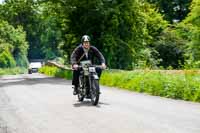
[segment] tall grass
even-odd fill
[[[171,98],[176,99],[180,99],[192,101],[200,102],[200,74],[193,72],[195,71],[189,71],[191,72],[184,71],[181,73],[167,73],[163,71],[105,71],[102,76],[101,79],[101,84],[109,86],[117,87],[125,89],[132,91],[143,92],[153,95]]]
[[[116,87],[132,91],[147,93],[153,95],[165,97],[169,98],[186,100],[191,101],[200,102],[200,74],[196,71],[177,71],[170,73],[166,71],[147,71],[143,70],[137,71],[128,71],[114,70],[110,70],[108,71],[104,71],[102,74],[100,82],[103,85],[109,86]],[[61,77],[61,78],[70,79],[72,78],[72,72],[68,70],[64,70],[56,67],[52,67],[46,66],[38,70],[42,73],[52,76]]]

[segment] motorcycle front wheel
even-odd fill
[[[82,102],[83,101],[85,96],[82,88],[83,87],[83,83],[81,78],[79,76],[79,82],[78,93],[77,97],[78,95],[78,100]]]
[[[93,105],[97,105],[99,101],[99,93],[100,95],[99,91],[100,91],[99,85],[99,81],[97,80],[92,80],[91,83],[91,88],[90,92],[91,96],[91,101]]]

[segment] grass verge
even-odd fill
[[[200,74],[195,71],[184,71],[177,73],[169,73],[166,71],[148,71],[142,70],[140,71],[105,71],[102,76],[101,79],[101,84],[108,86],[118,87],[132,91],[141,92],[147,93],[152,95],[165,97],[169,98],[186,100],[191,101],[200,102]]]
[[[102,74],[100,82],[103,85],[120,88],[132,91],[147,93],[152,95],[159,96],[176,99],[180,99],[189,101],[200,102],[200,73],[196,71],[156,71],[146,70],[126,71],[114,70],[110,70],[108,71],[104,71]],[[46,66],[38,70],[42,73],[52,76],[59,77],[67,79],[71,79],[72,77],[72,72],[69,70],[64,70],[56,67],[52,67]]]
[[[72,71],[68,70],[66,70],[53,66],[45,66],[41,68],[40,67],[39,72],[50,76],[51,76],[63,78],[68,79],[72,79]]]
[[[25,68],[15,67],[17,68],[0,68],[0,75],[13,75],[27,73],[27,69]]]

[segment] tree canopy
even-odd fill
[[[164,19],[165,19],[172,23],[174,21],[181,21],[185,19],[187,15],[190,11],[190,9],[189,8],[192,0],[147,0],[147,1],[156,5],[160,13],[162,13],[164,15]]]
[[[69,63],[69,57],[73,50],[80,42],[81,35],[88,34],[92,39],[92,45],[94,45],[102,52],[106,59],[108,66],[112,68],[123,69],[143,68],[146,67],[155,68],[159,67],[168,68],[182,68],[187,65],[198,63],[200,59],[200,50],[199,46],[200,39],[199,18],[199,0],[179,0],[175,1],[153,0],[145,0],[141,1],[137,0],[95,0],[91,1],[85,0],[27,0],[5,0],[4,4],[0,4],[0,18],[3,24],[13,28],[15,30],[19,41],[13,43],[13,42],[5,37],[0,39],[1,44],[9,50],[1,56],[9,55],[7,56],[12,57],[18,66],[22,58],[36,59],[40,58],[45,59],[55,59],[56,57],[60,57],[64,59],[65,63]],[[12,36],[12,32],[5,31],[6,36]],[[15,64],[14,62],[10,64]]]
[[[26,54],[27,56],[28,43],[26,40],[26,35],[22,27],[18,26],[20,27],[15,28],[4,21],[1,21],[0,24],[0,67],[14,67],[16,66],[27,67],[28,64]]]

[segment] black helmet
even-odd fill
[[[88,35],[84,35],[84,37],[83,35],[81,40],[82,44],[83,42],[88,41],[90,42],[90,37]]]

